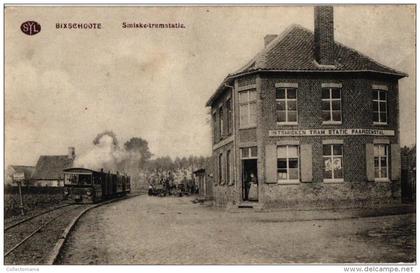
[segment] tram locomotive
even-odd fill
[[[73,201],[79,203],[94,203],[120,196],[125,195],[131,191],[130,181],[130,177],[118,173],[114,174],[109,172],[104,172],[101,168],[100,172],[83,168],[70,168],[63,170],[64,176],[64,199],[68,201]]]

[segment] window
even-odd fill
[[[299,147],[295,145],[286,145],[282,146],[277,146],[277,164],[278,182],[295,182],[299,181]]]
[[[341,89],[339,88],[322,88],[322,114],[323,122],[326,123],[331,123],[335,124],[340,123],[342,122],[341,107]]]
[[[297,124],[297,88],[276,88],[276,107],[277,123],[288,123]]]
[[[223,178],[223,167],[222,162],[223,154],[219,154],[218,163],[218,176],[219,184],[222,184]]]
[[[224,135],[224,123],[223,125],[224,119],[223,113],[223,109],[222,105],[219,109],[219,138],[222,139]]]
[[[216,143],[217,137],[217,118],[216,113],[214,113],[212,114],[213,128],[213,142]]]
[[[240,124],[240,128],[247,128],[256,126],[256,91],[257,90],[253,89],[252,90],[240,91],[239,94],[239,104]]]
[[[67,185],[77,185],[78,183],[78,175],[76,174],[65,174],[64,177],[64,184]]]
[[[382,144],[378,144],[380,145],[374,145],[374,167],[375,179],[382,180],[387,180],[388,178],[388,145]]]
[[[231,152],[232,151],[228,150],[226,156],[226,180],[229,185],[231,181]]]
[[[329,145],[323,145],[323,149],[324,171],[324,181],[343,181],[343,144],[331,144],[333,145],[327,144]]]
[[[229,134],[229,136],[232,132],[233,123],[232,106],[232,101],[230,97],[226,102],[227,118],[227,134]]]
[[[258,154],[257,153],[257,147],[255,146],[253,147],[251,147],[241,148],[241,159],[256,159]]]
[[[373,90],[372,92],[373,118],[373,122],[376,124],[387,124],[387,91],[383,90]]]
[[[65,174],[64,180],[65,178],[64,184],[67,185],[91,185],[92,183],[92,175],[88,174]]]

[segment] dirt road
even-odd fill
[[[164,198],[141,196],[103,206],[90,212],[82,218],[66,244],[60,263],[67,264],[263,264],[296,263],[378,263],[413,262],[415,258],[415,214],[337,220],[293,221],[284,221],[274,212],[265,213],[252,211],[240,212],[228,212],[191,203],[192,199],[187,197],[179,198],[170,197]]]

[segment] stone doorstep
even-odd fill
[[[293,207],[295,206],[285,207],[267,207],[262,204],[262,210],[266,212],[287,211],[335,211],[358,210],[410,210],[415,212],[416,208],[416,204],[396,203],[390,203],[386,204],[382,204],[362,205],[361,206],[355,205],[333,206],[327,206],[311,207],[299,206]]]
[[[291,208],[293,207],[283,208],[266,208],[263,203],[244,201],[238,204],[228,204],[225,208],[226,212],[239,213],[253,212],[268,213],[273,213],[277,212],[283,214],[295,213],[297,212],[301,214],[319,213],[329,215],[328,219],[334,214],[333,218],[339,219],[343,217],[348,218],[368,217],[373,216],[380,216],[412,213],[416,213],[416,208],[414,204],[392,204],[374,205],[370,207],[357,207],[353,206],[343,207],[326,207],[312,208],[299,207]]]
[[[256,210],[262,210],[263,208],[263,204],[256,202],[248,201],[244,201],[236,205],[232,205],[227,209],[236,209],[245,210],[249,209]]]

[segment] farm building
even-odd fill
[[[13,175],[22,175],[24,178],[25,183],[29,182],[33,173],[36,167],[32,166],[14,165],[10,165],[6,170],[6,177],[5,184],[8,185],[14,185],[13,179]]]
[[[267,35],[264,40],[265,46],[248,64],[225,78],[205,106],[211,107],[213,135],[212,158],[214,165],[214,179],[213,196],[217,206],[240,205],[248,200],[257,202],[245,202],[254,206],[273,207],[304,206],[302,207],[357,205],[400,201],[399,93],[398,80],[408,75],[385,66],[362,54],[334,40],[334,24],[333,7],[321,6],[314,9],[314,32],[297,25],[292,25],[280,35]]]
[[[63,170],[73,167],[73,162],[75,158],[75,149],[69,146],[67,155],[41,155],[38,160],[31,180],[31,184],[35,186],[42,186],[59,187],[64,186]]]

